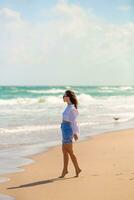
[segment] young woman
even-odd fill
[[[67,106],[65,109],[63,113],[63,120],[61,124],[62,138],[62,143],[63,161],[63,168],[61,176],[58,178],[63,178],[68,172],[68,166],[69,156],[70,156],[74,166],[75,167],[76,177],[78,177],[81,170],[78,164],[77,159],[73,151],[72,140],[75,139],[75,141],[78,140],[78,133],[79,131],[76,119],[78,115],[77,105],[78,103],[76,96],[74,92],[70,90],[67,90],[64,95],[63,98],[64,102],[68,103],[67,104]]]

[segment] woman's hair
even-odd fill
[[[78,106],[78,101],[74,92],[70,90],[66,90],[65,93],[70,99],[71,103],[74,104],[74,105],[77,110]]]

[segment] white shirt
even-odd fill
[[[64,121],[68,121],[71,122],[72,130],[73,130],[73,134],[76,133],[76,134],[79,133],[79,130],[76,119],[79,113],[78,112],[78,111],[73,104],[68,104],[65,109],[63,113],[63,119]]]

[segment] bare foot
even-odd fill
[[[67,173],[68,175],[68,171],[64,172],[63,172],[61,176],[58,177],[60,178],[64,178]]]
[[[80,168],[77,172],[76,170],[76,176],[74,177],[78,177],[82,170]]]

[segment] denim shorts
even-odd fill
[[[71,124],[70,122],[62,122],[61,124],[62,138],[62,142],[63,144],[67,144],[72,143],[73,137],[73,133],[72,129]]]

